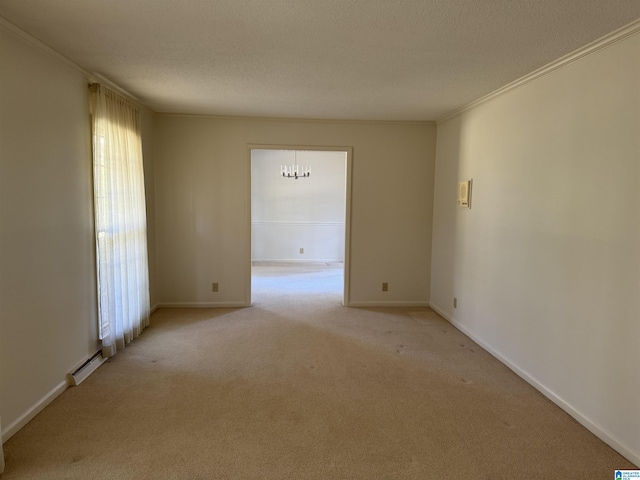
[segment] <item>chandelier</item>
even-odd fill
[[[306,178],[310,176],[310,167],[306,166],[300,167],[297,163],[297,151],[294,151],[294,165],[281,165],[281,175],[286,178],[292,178],[296,179],[301,178]]]

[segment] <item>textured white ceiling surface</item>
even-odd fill
[[[307,118],[386,120],[435,120],[603,36],[640,18],[640,0],[176,0],[0,0],[0,15],[87,70],[111,80],[157,112],[200,114]]]

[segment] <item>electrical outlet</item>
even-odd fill
[[[212,292],[218,292],[219,290],[219,284],[217,282],[213,282],[215,283],[212,283]]]
[[[301,254],[304,254],[304,248],[301,247],[299,250],[300,255]]]
[[[457,297],[454,297],[453,300],[453,307],[456,308],[457,308],[457,304],[458,302]]]
[[[384,292],[388,291],[388,283],[384,282],[383,284],[382,282],[382,291]]]

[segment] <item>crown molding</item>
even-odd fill
[[[308,123],[347,124],[393,125],[435,125],[436,122],[432,120],[380,120],[358,119],[344,119],[292,117],[249,116],[238,115],[194,114],[184,113],[162,112],[155,111],[156,116],[171,117],[196,118],[218,120],[235,120],[252,121],[275,122]]]
[[[456,110],[435,121],[437,125],[462,114],[495,98],[569,65],[585,57],[608,47],[640,32],[640,19],[631,23],[600,38],[516,80]]]
[[[89,72],[79,65],[61,53],[27,32],[19,26],[13,23],[4,17],[0,16],[0,27],[43,52],[72,68],[87,76],[91,76],[90,72]]]
[[[140,101],[137,97],[102,75],[94,72],[89,71],[63,54],[42,41],[2,16],[0,16],[0,28],[12,34],[26,43],[32,46],[54,59],[60,62],[85,76],[90,83],[102,83],[109,88],[124,96],[138,105],[145,108],[150,109]]]

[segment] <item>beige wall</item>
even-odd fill
[[[438,125],[431,301],[432,305],[636,463],[640,463],[640,363],[637,355],[640,336],[640,135],[640,35],[635,35],[486,102]],[[466,210],[456,208],[457,181],[473,177],[472,209]],[[453,309],[453,297],[458,297],[458,309]]]
[[[33,410],[49,401],[65,387],[65,375],[98,349],[92,190],[92,177],[87,78],[82,72],[42,49],[28,43],[0,25],[0,362],[0,409],[5,440],[15,426],[28,419]],[[145,111],[143,116],[144,134],[150,136],[153,123],[151,113]],[[152,166],[150,138],[145,147],[148,167]],[[148,183],[153,194],[153,182],[151,177]],[[150,241],[150,256],[155,255]],[[153,219],[153,202],[149,207]]]
[[[156,242],[155,225],[156,221],[155,212],[155,194],[154,163],[154,113],[148,109],[140,107],[144,166],[145,187],[147,222],[147,236],[149,279],[149,284],[150,304],[152,307],[157,304],[156,270]]]
[[[156,222],[158,297],[161,304],[214,305],[240,305],[248,303],[250,247],[250,169],[248,144],[353,147],[353,163],[351,229],[351,301],[353,305],[376,304],[427,304],[429,300],[431,227],[435,141],[435,125],[431,123],[366,123],[268,120],[157,115],[155,127]],[[212,294],[210,285],[214,281],[220,283],[220,291]],[[389,282],[389,292],[381,292],[381,282]]]

